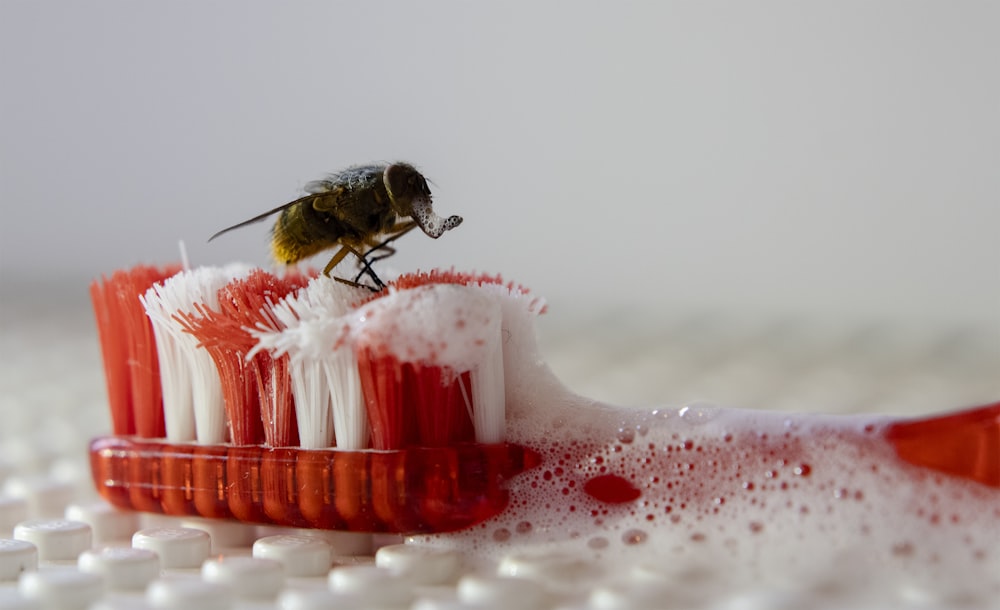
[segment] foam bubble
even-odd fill
[[[415,362],[448,368],[459,372],[468,370],[486,359],[489,352],[495,349],[500,336],[501,310],[497,300],[482,290],[459,285],[430,285],[392,293],[363,306],[356,314],[354,337],[357,342],[403,361]]]
[[[720,408],[701,404],[645,410],[612,407],[574,395],[558,382],[537,354],[528,310],[521,310],[522,319],[504,318],[508,440],[532,447],[543,455],[542,465],[510,481],[511,503],[505,512],[485,524],[454,534],[419,537],[422,543],[461,549],[482,559],[497,560],[513,552],[568,553],[577,557],[606,560],[620,572],[642,565],[710,565],[713,578],[730,583],[797,584],[797,588],[847,586],[855,589],[890,585],[934,587],[942,596],[995,595],[1000,591],[1000,491],[912,466],[900,461],[882,435],[889,419],[875,416],[817,416]]]

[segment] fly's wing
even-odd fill
[[[306,183],[303,190],[309,194],[319,194],[331,191],[335,188],[336,184],[330,179],[322,179],[318,180],[314,180]]]
[[[236,229],[244,227],[264,220],[268,217],[294,205],[314,197],[316,195],[309,195],[287,203],[242,222],[224,229],[211,236],[208,241],[212,241],[219,236]]]
[[[321,212],[330,212],[339,208],[343,208],[351,203],[351,193],[353,189],[341,182],[330,179],[312,181],[306,184],[304,190],[309,194],[222,230],[210,237],[208,241],[211,241],[217,237],[230,231],[256,223],[297,204],[309,205],[314,209]]]
[[[344,208],[352,202],[352,190],[349,186],[339,183],[335,183],[325,180],[312,181],[306,185],[306,191],[313,193],[297,201],[307,201],[312,208],[319,212],[331,212],[335,210]]]

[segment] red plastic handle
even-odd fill
[[[462,529],[481,522],[503,511],[509,502],[506,480],[540,463],[540,456],[533,450],[513,444],[461,444],[445,447],[417,447],[392,451],[341,451],[334,449],[311,450],[246,446],[168,444],[163,441],[125,437],[103,437],[92,441],[90,448],[91,469],[99,493],[110,503],[120,508],[182,516],[200,516],[288,526],[363,532],[436,533]]]
[[[1000,402],[952,414],[890,424],[886,432],[886,437],[893,445],[899,457],[909,463],[979,482],[988,486],[1000,488]]]

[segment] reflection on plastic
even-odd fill
[[[907,462],[951,475],[973,480],[992,487],[1000,487],[1000,402],[952,414],[891,424],[886,432],[886,438],[891,442],[900,458]]]
[[[241,446],[168,444],[153,440],[123,437],[101,437],[90,444],[91,469],[98,491],[110,503],[121,508],[183,516],[188,515],[309,528],[414,534],[452,531],[475,525],[505,510],[510,498],[504,481],[538,464],[540,458],[535,451],[513,444],[459,444],[448,447],[418,447],[395,451],[349,451]]]

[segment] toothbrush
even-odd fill
[[[200,433],[153,439],[157,426],[128,427],[139,415],[114,414],[114,436],[95,440],[90,449],[94,478],[100,493],[117,507],[331,529],[429,534],[420,540],[492,553],[524,545],[609,556],[640,547],[658,558],[690,543],[716,554],[768,556],[787,552],[788,543],[817,528],[824,533],[822,553],[838,554],[864,538],[876,557],[926,557],[928,566],[948,562],[950,573],[982,575],[996,588],[997,524],[1000,520],[1000,403],[917,420],[867,416],[803,416],[692,405],[650,410],[616,408],[575,396],[560,385],[538,356],[531,325],[545,302],[496,277],[437,271],[401,277],[376,297],[319,276],[281,293],[263,291],[246,282],[227,284],[229,292],[260,292],[245,300],[260,309],[241,321],[239,345],[227,347],[246,363],[265,354],[289,374],[301,447],[276,447],[253,436],[253,444],[230,444],[252,410],[214,404],[229,433],[203,441]],[[161,283],[134,269],[127,281],[117,274],[93,291],[107,368],[121,369],[115,354],[142,351],[113,346],[140,342],[149,332],[102,318],[107,292],[132,291],[136,303],[195,272],[183,272]],[[216,305],[193,302],[164,317],[179,322],[188,334],[206,335]],[[131,396],[156,384],[143,381],[127,389],[109,387],[109,396]],[[239,391],[264,400],[255,380]],[[152,396],[130,399],[136,408],[156,401]],[[109,385],[136,377],[108,374]],[[149,373],[158,367],[149,361],[134,366]]]
[[[365,330],[358,333],[356,349],[343,343],[341,326],[352,316],[370,315],[371,308],[352,309],[351,304],[370,298],[370,293],[320,276],[306,285],[306,277],[277,278],[263,271],[202,269],[179,273],[160,283],[142,267],[95,284],[92,291],[96,311],[105,312],[109,293],[136,311],[145,308],[150,318],[140,334],[115,323],[113,316],[98,316],[103,352],[110,369],[135,369],[147,373],[143,381],[115,394],[129,397],[153,385],[148,379],[160,371],[167,382],[162,394],[173,398],[161,408],[165,422],[141,432],[120,423],[136,418],[132,408],[156,402],[159,393],[144,400],[116,400],[112,405],[115,436],[95,440],[91,449],[92,468],[99,491],[115,506],[152,512],[220,518],[303,527],[382,532],[433,532],[463,528],[500,512],[509,500],[502,482],[534,464],[536,457],[526,448],[503,443],[503,394],[499,312],[488,318],[482,369],[433,366],[425,359],[402,361],[385,352],[392,338]],[[299,348],[255,349],[251,331],[261,336],[282,333],[305,339]],[[156,335],[163,365],[151,348],[123,363],[120,354],[140,351],[129,347],[134,338]],[[411,286],[441,277],[400,279],[399,286]],[[323,343],[315,335],[323,326],[329,335]],[[500,280],[483,276],[474,281],[489,284]],[[466,281],[467,277],[455,275],[450,282]],[[295,388],[294,410],[288,391]],[[210,361],[215,375],[204,372]]]

